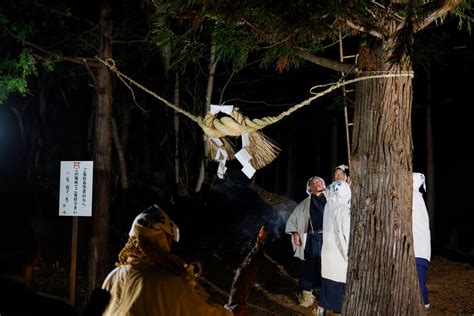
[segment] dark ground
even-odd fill
[[[177,221],[182,226],[183,242],[177,245],[176,251],[188,259],[199,259],[203,266],[202,285],[208,292],[212,300],[219,304],[226,304],[236,268],[255,238],[250,239],[242,236],[255,235],[261,221],[269,219],[269,213],[264,203],[259,202],[262,209],[250,214],[256,229],[248,229],[243,233],[239,233],[239,229],[228,229],[233,226],[252,224],[236,214],[236,208],[245,211],[252,205],[249,201],[261,197],[282,216],[295,206],[295,202],[286,200],[282,197],[259,190],[254,191],[241,187],[232,189],[235,199],[229,196],[218,196],[203,206],[214,210],[217,203],[221,205],[220,212],[226,212],[227,216],[215,213],[199,216],[200,221],[194,221],[190,212],[204,212],[196,208],[197,201],[193,201],[194,206],[190,206]],[[298,261],[292,257],[290,242],[288,236],[278,236],[274,231],[273,242],[268,243],[265,252],[265,258],[257,276],[256,282],[249,299],[249,315],[311,315],[311,308],[298,307],[296,299],[297,283],[296,274]],[[441,256],[433,256],[428,273],[428,285],[431,303],[430,315],[474,315],[474,268],[471,264],[454,261]],[[43,257],[34,275],[35,287],[45,292],[67,299],[69,295],[69,284],[70,242],[69,238],[60,238],[59,230],[55,230],[55,235],[47,238],[43,231],[43,243],[48,243],[43,252]],[[81,311],[85,301],[85,270],[87,258],[87,243],[79,244],[76,307]],[[112,226],[111,264],[125,241],[129,225]],[[210,231],[204,232],[197,239],[195,234],[213,218],[234,221],[235,225],[230,225],[223,222]],[[67,231],[70,227],[71,218],[61,218],[50,224]],[[86,235],[86,219],[81,219],[79,234]],[[232,201],[227,205],[222,204],[225,199]],[[275,226],[282,225],[277,220]],[[186,208],[184,204],[177,208]],[[239,252],[240,248],[246,251]],[[190,232],[186,237],[186,231]],[[245,238],[249,241],[244,243]]]

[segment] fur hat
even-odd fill
[[[133,236],[145,238],[151,240],[155,240],[158,235],[164,233],[169,234],[175,242],[179,242],[179,229],[177,226],[161,208],[156,205],[152,205],[151,207],[142,212],[135,218],[129,233],[130,238]]]

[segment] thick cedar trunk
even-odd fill
[[[112,103],[112,88],[111,75],[106,66],[102,66],[98,71],[97,76],[98,87],[97,91],[94,142],[95,146],[94,151],[94,189],[92,219],[92,225],[90,245],[88,284],[88,293],[91,293],[96,287],[100,287],[109,269],[109,215],[110,193],[111,149],[112,138],[111,131]],[[99,54],[102,59],[112,58],[112,36],[111,9],[111,4],[110,0],[102,0],[100,14],[100,41]]]
[[[412,78],[405,76],[361,81],[357,86],[353,136],[351,177],[353,181],[351,220],[352,224],[349,252],[349,263],[343,314],[348,315],[416,315],[420,313],[421,304],[412,243],[412,225],[411,221],[412,195],[412,143],[411,130]],[[391,40],[364,43],[360,49],[359,68],[367,74],[375,74],[407,72],[412,70],[411,60],[407,58],[396,66],[388,62],[393,44]]]

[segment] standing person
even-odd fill
[[[39,293],[31,288],[34,268],[39,259],[40,247],[32,228],[23,218],[6,218],[4,213],[0,226],[0,237],[1,241],[0,252],[0,315],[4,316],[15,315],[44,315],[67,316],[75,316],[77,314],[73,307],[61,299]]]
[[[338,180],[345,181],[349,184],[351,184],[351,181],[349,176],[348,175],[349,167],[346,165],[343,164],[338,166],[333,170],[333,179],[331,180],[335,181]]]
[[[349,184],[345,181],[337,180],[330,185],[335,193],[329,198],[324,211],[323,228],[323,244],[321,254],[321,272],[322,278],[321,291],[318,312],[321,316],[326,308],[336,313],[340,313],[344,295],[348,262],[347,256],[348,252],[350,229],[350,214],[351,192]]]
[[[333,181],[328,187],[326,191],[326,196],[328,200],[331,199],[332,196],[334,192],[333,184],[335,184],[337,180],[338,181],[344,181],[351,185],[351,180],[349,176],[348,175],[348,166],[343,164],[340,165],[333,169],[332,176],[332,181]]]
[[[325,189],[325,183],[322,178],[315,176],[308,180],[306,187],[306,191],[309,196],[299,203],[290,216],[286,224],[285,233],[292,235],[291,240],[294,252],[294,256],[302,260],[300,264],[299,287],[299,292],[298,297],[300,305],[306,307],[313,305],[315,298],[313,292],[319,293],[321,282],[321,256],[323,215],[326,198],[324,193]]]
[[[105,316],[111,316],[134,315],[138,316],[151,315],[171,315],[175,316],[186,315],[233,315],[232,311],[218,305],[214,305],[207,302],[207,294],[197,285],[195,266],[187,264],[179,257],[171,254],[172,241],[179,241],[179,232],[178,228],[165,212],[154,204],[135,218],[130,231],[128,241],[120,253],[118,265],[106,278],[102,287],[110,292],[111,300],[104,313]]]
[[[422,173],[413,173],[413,196],[412,219],[412,225],[414,245],[414,249],[417,271],[418,278],[424,306],[426,310],[430,307],[428,294],[428,290],[426,284],[426,274],[430,259],[431,253],[430,236],[429,219],[427,210],[423,196],[420,190],[421,186],[425,192],[426,190],[425,177]]]

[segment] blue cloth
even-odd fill
[[[418,275],[419,284],[423,300],[423,305],[429,304],[428,290],[426,284],[426,273],[428,269],[429,260],[422,258],[415,258],[416,260],[417,275]]]
[[[310,214],[310,218],[311,222],[314,232],[318,232],[322,230],[324,209],[326,202],[326,198],[324,194],[319,195],[321,196],[311,195]],[[308,232],[311,232],[311,227],[309,224],[308,227]]]
[[[322,282],[321,283],[321,289],[319,302],[319,306],[330,310],[336,313],[340,313],[342,308],[343,301],[345,289],[345,283],[339,282],[324,278],[321,278]]]
[[[300,290],[312,291],[313,290],[319,290],[321,285],[321,257],[308,257],[303,261],[301,261],[300,268],[299,282],[299,286]]]

